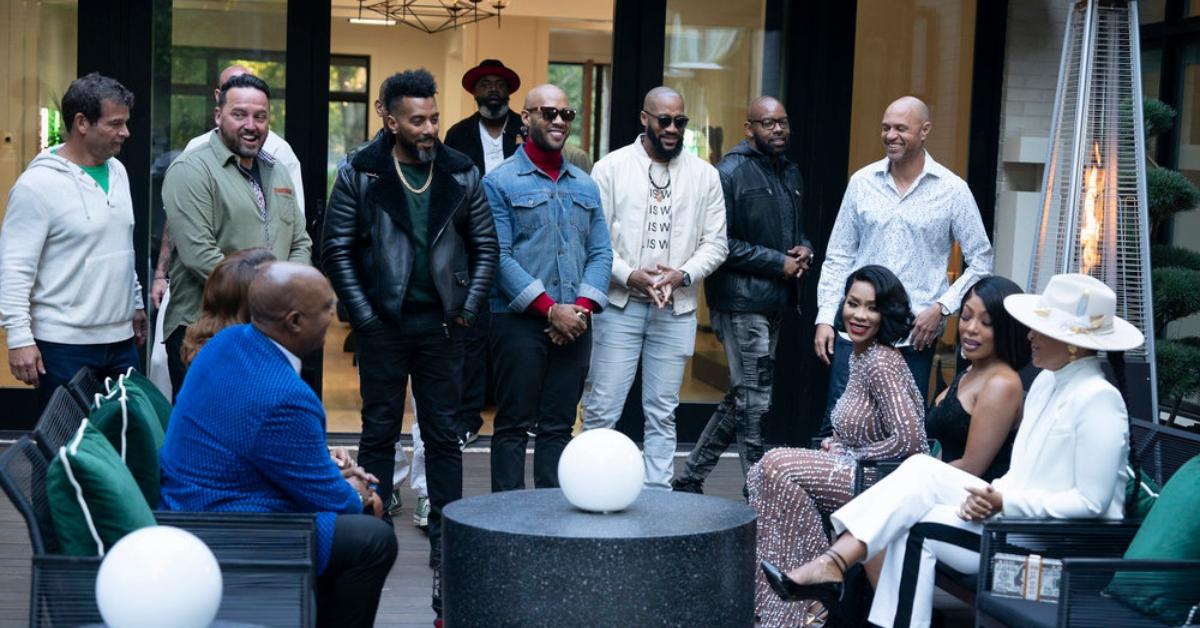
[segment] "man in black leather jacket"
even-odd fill
[[[746,139],[731,149],[717,165],[725,195],[729,253],[723,265],[703,283],[713,327],[724,347],[729,364],[731,388],[707,424],[680,474],[671,482],[675,490],[701,492],[703,481],[735,438],[744,472],[762,457],[761,419],[770,407],[777,340],[784,310],[798,298],[798,282],[812,260],[812,246],[803,234],[802,181],[798,167],[784,156],[790,136],[787,112],[780,101],[764,95],[750,104],[745,129]]]
[[[385,502],[391,495],[395,446],[400,436],[406,385],[411,374],[420,430],[425,446],[429,498],[432,507],[428,525],[432,566],[440,566],[441,510],[448,503],[461,497],[462,467],[456,424],[461,384],[464,336],[490,293],[498,258],[498,245],[492,216],[481,186],[479,172],[466,156],[439,143],[435,80],[427,71],[419,70],[400,73],[386,83],[383,94],[387,131],[355,153],[339,170],[326,215],[323,237],[323,265],[355,331],[363,405],[358,464],[381,480],[376,491]],[[440,614],[440,593],[435,574],[433,609]]]

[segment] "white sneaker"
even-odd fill
[[[428,520],[430,512],[430,503],[428,497],[418,497],[416,505],[414,509],[413,518],[413,524],[419,528],[426,528],[428,525]]]

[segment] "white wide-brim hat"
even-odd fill
[[[1018,294],[1005,297],[1004,304],[1006,310],[1017,320],[1038,333],[1084,349],[1107,351],[1126,351],[1140,346],[1144,340],[1142,332],[1125,320],[1115,315],[1116,299],[1113,290],[1101,281],[1085,274],[1063,274],[1052,276],[1042,294]]]

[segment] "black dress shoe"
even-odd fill
[[[760,564],[768,583],[778,596],[785,601],[808,600],[816,600],[820,602],[827,608],[831,608],[841,599],[844,589],[842,582],[825,582],[801,585],[796,583],[769,561],[763,560]]]

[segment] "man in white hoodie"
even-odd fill
[[[127,123],[134,100],[133,94],[116,80],[93,73],[73,81],[62,100],[65,142],[40,153],[12,187],[0,235],[0,324],[6,329],[10,368],[18,380],[37,387],[42,407],[56,387],[68,381],[81,367],[88,366],[102,373],[122,371],[139,363],[137,347],[145,341],[146,325],[141,288],[136,274],[133,240],[134,217],[127,174],[116,156],[129,135]]]

